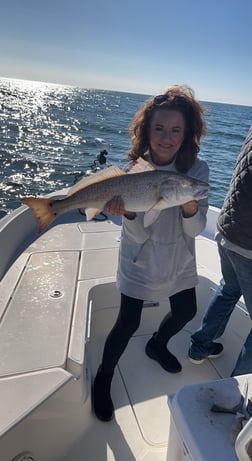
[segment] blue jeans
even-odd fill
[[[191,337],[192,342],[190,352],[194,358],[199,360],[208,356],[213,352],[213,341],[223,334],[229,319],[241,295],[243,295],[248,313],[252,319],[252,260],[239,255],[218,244],[222,274],[223,278],[214,296],[209,305],[203,318],[201,327]],[[232,376],[235,376],[252,372],[252,329],[248,335],[237,360]]]

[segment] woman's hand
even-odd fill
[[[123,215],[127,218],[131,220],[132,220],[136,217],[136,213],[134,212],[127,211],[124,206],[124,202],[121,196],[114,196],[110,201],[106,203],[104,210],[108,212],[113,215],[117,215],[118,216]]]
[[[197,213],[198,209],[198,202],[195,200],[193,200],[181,205],[183,212],[182,211],[183,215],[184,218],[188,218],[193,216]]]

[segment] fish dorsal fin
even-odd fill
[[[133,174],[142,172],[151,171],[155,170],[155,168],[148,162],[141,157],[140,157],[135,160],[131,161],[126,168],[127,173]]]
[[[72,186],[68,192],[68,195],[71,195],[82,189],[83,189],[91,185],[110,178],[115,177],[121,176],[126,174],[126,172],[116,166],[112,166],[110,167],[105,169],[101,171],[95,173],[89,176],[83,178],[79,181],[73,186]]]

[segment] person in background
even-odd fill
[[[106,141],[102,138],[96,137],[95,139],[95,143],[98,149],[99,149],[99,153],[97,156],[97,161],[98,161],[100,165],[105,165],[107,161],[106,157],[108,154],[109,147]],[[96,164],[96,161],[95,162]]]
[[[105,150],[104,150],[100,151],[100,152],[97,157],[97,159],[100,165],[106,164],[106,160],[107,161],[106,157],[108,154],[109,153]]]
[[[114,370],[130,339],[139,326],[144,302],[170,298],[170,310],[162,321],[158,330],[146,344],[146,354],[160,364],[162,368],[171,373],[181,372],[181,365],[177,358],[168,350],[167,343],[175,335],[193,318],[197,311],[195,288],[198,282],[195,257],[195,237],[205,228],[208,205],[208,198],[199,201],[193,200],[183,205],[162,210],[157,220],[147,228],[144,227],[144,213],[136,213],[125,210],[121,197],[116,197],[106,205],[106,210],[115,215],[122,215],[122,236],[120,246],[117,276],[117,285],[121,293],[121,302],[118,317],[105,342],[102,360],[95,377],[92,390],[93,408],[96,415],[101,421],[110,421],[114,415],[114,407],[110,393],[110,388]],[[209,169],[207,163],[198,157],[200,143],[202,136],[206,134],[203,108],[194,96],[193,90],[186,86],[175,85],[170,87],[161,95],[148,99],[134,117],[130,129],[132,147],[129,156],[130,161],[142,157],[156,169],[182,173],[208,183],[209,177]]]
[[[223,351],[223,344],[214,341],[223,334],[232,313],[239,298],[243,295],[247,309],[252,319],[252,190],[252,127],[251,127],[237,159],[229,189],[218,218],[216,237],[220,259],[222,274],[222,279],[216,292],[207,309],[203,318],[201,327],[191,337],[191,343],[188,354],[189,361],[200,365],[207,357],[214,358],[219,357]],[[252,372],[252,330],[250,330],[231,375],[235,376]]]

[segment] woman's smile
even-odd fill
[[[167,109],[159,109],[154,113],[150,126],[150,143],[152,160],[159,165],[163,165],[171,163],[174,159],[184,140],[185,128],[185,121],[183,115],[179,111]]]

